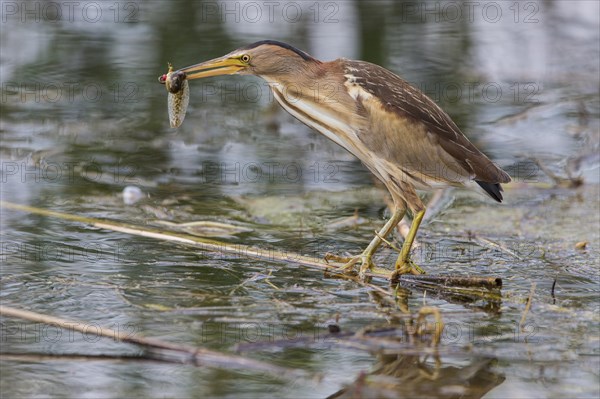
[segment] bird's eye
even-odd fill
[[[241,56],[240,59],[243,63],[249,63],[250,59],[250,56],[247,54],[245,54]]]

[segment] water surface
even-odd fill
[[[241,343],[286,339],[292,331],[309,339],[311,345],[246,352],[247,357],[323,374],[323,381],[291,380],[254,372],[147,362],[16,358],[5,354],[139,355],[144,351],[133,346],[48,328],[3,317],[0,391],[8,397],[57,396],[80,397],[325,397],[371,372],[383,379],[376,395],[524,397],[596,397],[599,393],[599,198],[598,147],[600,142],[598,2],[592,1],[501,2],[471,6],[458,2],[285,2],[271,10],[266,3],[184,1],[82,2],[69,12],[60,3],[2,2],[1,113],[2,200],[58,211],[155,227],[158,220],[176,223],[211,221],[236,225],[241,232],[216,238],[284,252],[297,252],[320,259],[326,252],[358,253],[386,217],[384,193],[357,159],[278,109],[261,79],[226,77],[191,83],[191,106],[183,126],[175,131],[168,124],[165,90],[155,81],[171,61],[177,68],[221,55],[239,46],[267,38],[289,42],[321,59],[357,58],[383,65],[422,89],[448,111],[464,132],[515,179],[505,190],[506,203],[499,205],[480,194],[459,189],[446,192],[421,229],[415,258],[429,273],[500,277],[504,279],[503,300],[492,312],[483,303],[465,304],[414,289],[407,303],[413,313],[424,305],[439,307],[446,325],[441,347],[457,349],[436,365],[432,358],[401,356],[393,358],[318,342],[329,321],[338,317],[342,332],[368,327],[396,325],[400,309],[381,307],[366,288],[291,264],[198,251],[185,246],[94,228],[83,224],[2,209],[1,304],[93,323],[180,343],[227,351]],[[534,163],[534,159],[562,178],[571,170],[585,182],[580,188],[559,187]],[[139,186],[146,198],[134,205],[125,205],[121,193],[126,186]],[[395,256],[389,248],[379,253],[378,264],[389,267]],[[519,325],[533,283],[536,287],[524,327]],[[357,210],[360,224],[345,223]],[[434,378],[425,378],[422,369],[437,370]]]

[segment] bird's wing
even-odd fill
[[[497,166],[468,140],[448,115],[434,102],[422,92],[395,74],[377,65],[362,61],[344,60],[344,68],[346,75],[346,86],[355,88],[354,94],[370,121],[370,132],[364,132],[362,138],[367,146],[385,156],[388,160],[399,164],[410,165],[420,174],[448,181],[458,181],[467,178],[489,183],[506,183],[511,180],[509,175]]]

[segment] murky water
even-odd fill
[[[171,61],[177,68],[224,54],[238,46],[267,37],[289,42],[321,59],[359,58],[380,64],[399,73],[441,104],[475,143],[514,176],[501,206],[473,191],[446,191],[421,228],[415,258],[430,274],[501,276],[504,282],[502,302],[492,311],[482,303],[467,304],[414,289],[407,301],[412,313],[424,305],[439,307],[445,324],[440,362],[413,355],[386,356],[321,342],[329,322],[337,317],[342,331],[355,331],[368,326],[393,326],[400,310],[382,306],[366,288],[291,264],[195,250],[185,246],[101,229],[61,219],[2,209],[1,304],[182,343],[229,352],[237,344],[303,336],[309,344],[248,351],[244,355],[271,363],[323,374],[323,381],[283,378],[263,373],[130,360],[34,357],[40,355],[80,355],[135,356],[144,353],[138,347],[3,317],[0,391],[7,397],[58,396],[83,397],[325,397],[349,384],[364,396],[598,397],[600,341],[599,92],[598,3],[594,1],[497,2],[486,3],[436,2],[249,2],[157,1],[56,3],[31,1],[2,2],[1,113],[2,200],[56,211],[166,228],[164,223],[217,222],[236,226],[236,231],[210,230],[220,240],[320,258],[328,251],[354,254],[367,244],[373,230],[384,222],[384,194],[356,159],[281,111],[260,79],[230,77],[191,82],[191,105],[182,128],[169,128],[165,89],[155,81]],[[562,178],[571,173],[584,179],[579,188],[557,187],[535,161]],[[145,198],[133,205],[125,205],[121,192],[127,186],[138,186]],[[380,253],[376,263],[389,267],[395,256],[388,248]],[[520,321],[533,283],[536,289],[524,324]],[[377,391],[363,381],[363,371],[382,389]],[[358,224],[347,221],[358,210]],[[180,228],[195,234],[193,225]]]

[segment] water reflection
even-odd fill
[[[455,359],[455,362],[442,362],[439,356],[430,359],[412,355],[387,355],[377,357],[377,362],[370,374],[359,377],[357,381],[332,395],[327,398],[342,398],[371,397],[386,398],[409,397],[417,398],[426,397],[451,398],[481,398],[494,388],[505,381],[505,377],[492,369],[498,359]]]

